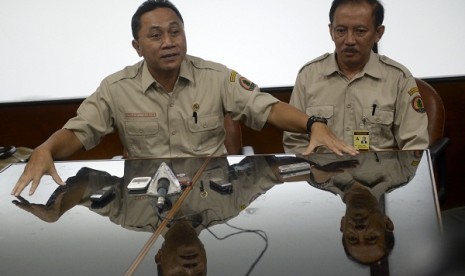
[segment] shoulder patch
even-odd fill
[[[413,97],[411,104],[414,110],[419,113],[424,113],[426,112],[424,106],[422,99],[420,95]]]
[[[419,93],[419,91],[418,87],[414,86],[416,87],[411,88],[408,92],[409,95],[411,96],[416,93]]]
[[[255,84],[246,78],[241,76],[239,79],[239,82],[242,87],[246,90],[251,91],[253,91],[256,86]]]
[[[392,67],[396,68],[401,71],[402,71],[405,77],[409,77],[412,76],[411,72],[403,65],[392,59],[383,55],[379,55],[379,60],[383,63]]]

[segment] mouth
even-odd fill
[[[178,53],[169,53],[171,54],[166,54],[161,56],[161,59],[164,60],[169,61],[176,60],[179,55]]]
[[[343,53],[347,55],[352,56],[358,53],[357,49],[353,48],[347,48],[343,50]]]

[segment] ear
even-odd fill
[[[378,43],[382,37],[384,33],[385,29],[385,27],[386,26],[382,25],[378,27],[377,26],[376,33],[376,43]]]
[[[343,228],[345,217],[344,215],[341,219],[340,226],[340,232],[343,232]]]
[[[386,230],[391,232],[394,231],[394,225],[390,218],[388,216],[384,216],[384,221],[386,226]]]
[[[137,40],[132,40],[132,45],[134,49],[135,49],[139,56],[139,57],[143,57],[142,56],[140,49],[140,46]]]
[[[162,249],[159,249],[156,255],[155,256],[155,261],[157,265],[160,264],[162,255],[163,254]]]

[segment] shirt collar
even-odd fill
[[[365,66],[362,72],[363,73],[371,76],[378,79],[382,78],[381,67],[381,65],[379,61],[379,55],[371,51],[370,57],[368,62]]]
[[[144,94],[156,81],[148,70],[147,64],[144,60],[142,68],[142,88]],[[185,58],[182,62],[181,64],[180,71],[178,79],[179,80],[180,78],[185,79],[191,82],[195,81],[194,80],[193,72],[191,63]]]
[[[361,73],[361,75],[362,75],[366,74],[379,79],[382,77],[381,70],[381,66],[379,62],[379,58],[378,54],[377,54],[372,51],[371,51],[369,60],[363,69]],[[329,58],[328,61],[327,65],[325,66],[324,75],[328,76],[336,72],[339,72],[339,68],[336,59],[336,54],[332,53]]]

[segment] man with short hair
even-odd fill
[[[105,135],[118,130],[121,141],[129,157],[145,158],[226,155],[226,150],[224,145],[225,133],[223,123],[225,114],[231,114],[234,120],[240,120],[249,127],[258,130],[268,123],[287,131],[307,133],[308,116],[297,109],[265,93],[261,93],[256,85],[239,74],[223,65],[187,55],[187,45],[182,16],[175,6],[167,0],[147,0],[138,9],[132,19],[133,40],[132,45],[143,60],[109,76],[103,80],[97,90],[82,103],[77,112],[77,116],[71,119],[47,140],[35,149],[23,173],[10,194],[17,196],[32,182],[29,194],[33,194],[44,174],[50,174],[56,183],[64,185],[54,166],[54,159],[64,159],[83,148],[87,150],[97,146]],[[345,151],[351,154],[357,154],[354,150],[334,148],[341,154]]]
[[[289,103],[310,115],[310,143],[308,147],[308,135],[285,132],[283,138],[284,150],[289,153],[300,153],[305,150],[309,151],[330,149],[344,145],[353,147],[357,150],[424,149],[428,147],[427,117],[420,94],[413,76],[408,69],[388,57],[376,54],[372,49],[380,40],[385,30],[383,25],[384,9],[378,0],[334,0],[329,13],[330,22],[329,27],[330,34],[335,46],[335,53],[325,54],[306,64],[299,72]]]

